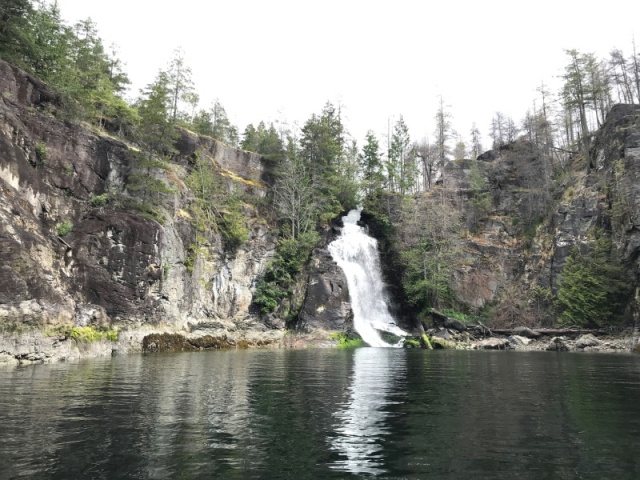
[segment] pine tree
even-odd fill
[[[181,103],[189,101],[195,91],[192,79],[192,72],[190,68],[186,63],[184,51],[178,47],[174,52],[166,73],[167,83],[167,88],[169,89],[171,101],[170,104],[170,115],[171,121],[175,123],[181,116],[184,117],[186,115],[181,115],[180,107]]]
[[[624,267],[611,258],[611,240],[601,236],[594,244],[590,252],[586,254],[581,253],[577,247],[573,247],[567,259],[560,277],[557,297],[558,305],[563,310],[559,320],[561,324],[590,326],[589,327],[601,326],[607,323],[619,321],[624,309],[626,300],[629,296],[632,284]]]
[[[379,149],[379,143],[374,133],[369,129],[365,138],[365,142],[360,159],[360,165],[362,172],[365,192],[368,194],[380,188],[384,178],[382,170],[382,164]]]
[[[315,114],[306,122],[302,129],[302,136],[300,140],[301,148],[301,157],[307,166],[314,182],[328,187],[328,181],[333,175],[341,157],[344,152],[344,130],[338,110],[328,101],[319,117]]]
[[[33,47],[29,21],[34,12],[30,0],[0,0],[0,57],[6,60],[27,69],[30,63],[29,60],[33,55],[32,51]]]
[[[171,155],[174,150],[174,143],[177,136],[171,116],[172,100],[172,92],[166,72],[160,71],[152,84],[148,85],[137,102],[137,105],[140,121],[136,135],[137,139],[149,157],[156,155],[165,156]]]
[[[401,114],[399,119],[394,125],[389,152],[388,164],[387,168],[392,189],[402,194],[411,190],[415,184],[415,180],[417,173],[415,167],[415,157],[413,163],[409,159],[409,152],[410,138],[408,128]]]

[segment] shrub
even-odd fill
[[[168,279],[169,274],[171,267],[172,266],[168,263],[164,263],[163,268],[163,279],[166,280]]]
[[[278,243],[276,254],[268,266],[263,277],[259,282],[254,297],[254,302],[262,313],[270,313],[276,310],[282,299],[288,297],[292,294],[291,289],[295,281],[296,276],[301,272],[310,255],[313,248],[318,240],[318,235],[314,232],[307,232],[299,237],[283,239]]]
[[[464,323],[470,322],[472,319],[470,315],[463,313],[451,308],[446,308],[442,310],[442,314],[448,317],[449,318],[457,320]]]
[[[222,213],[222,219],[220,223],[220,229],[223,239],[224,249],[230,251],[235,251],[241,245],[249,239],[249,230],[245,223],[245,219],[241,212],[234,210],[233,211]]]
[[[126,199],[122,201],[123,207],[132,209],[137,211],[141,216],[150,220],[155,221],[161,224],[165,224],[167,220],[166,218],[159,208],[146,203],[141,203],[133,199]]]
[[[90,203],[92,207],[101,207],[105,205],[109,202],[110,198],[108,193],[103,193],[105,194],[96,195],[91,197]]]
[[[73,228],[73,223],[68,219],[66,219],[56,225],[56,229],[58,236],[64,236],[71,232]]]
[[[48,157],[48,149],[45,143],[43,142],[37,142],[34,148],[36,157],[39,164],[44,164],[46,161]]]

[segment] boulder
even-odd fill
[[[431,340],[431,344],[434,350],[435,349],[455,349],[457,345],[453,342],[445,340],[441,338],[436,337],[432,337]]]
[[[446,329],[441,329],[433,334],[432,336],[435,337],[446,340],[451,340],[453,337],[450,332]]]
[[[592,334],[586,334],[577,339],[575,347],[578,349],[583,349],[586,347],[591,347],[600,345],[601,342]]]
[[[569,349],[568,345],[567,345],[565,340],[564,337],[553,337],[550,342],[546,348],[547,351],[568,351]]]
[[[527,346],[531,341],[530,339],[522,336],[517,335],[513,335],[508,337],[508,341],[513,347]]]
[[[507,339],[497,338],[491,338],[480,341],[477,347],[478,349],[501,350],[511,348],[509,341]]]

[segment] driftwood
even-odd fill
[[[540,329],[532,329],[533,332],[539,335],[555,336],[562,335],[579,335],[583,334],[604,335],[610,333],[607,329],[586,329],[564,328],[542,328]],[[519,335],[521,331],[517,328],[512,329],[493,329],[493,334],[504,335]]]
[[[606,329],[562,328],[545,328],[533,329],[526,327],[519,327],[508,329],[491,329],[485,326],[482,322],[478,321],[474,324],[465,325],[457,320],[453,319],[434,309],[431,309],[431,315],[435,323],[440,324],[446,328],[453,329],[460,332],[465,331],[472,331],[485,337],[496,335],[518,335],[530,338],[536,338],[542,336],[575,335],[587,334],[600,335],[605,335],[611,333]]]

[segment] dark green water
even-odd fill
[[[348,351],[328,350],[290,351],[237,351],[188,354],[116,357],[112,360],[0,369],[0,479],[112,479],[357,478],[375,476],[382,478],[546,479],[581,478],[640,479],[640,356],[506,352],[450,352],[368,348]]]

